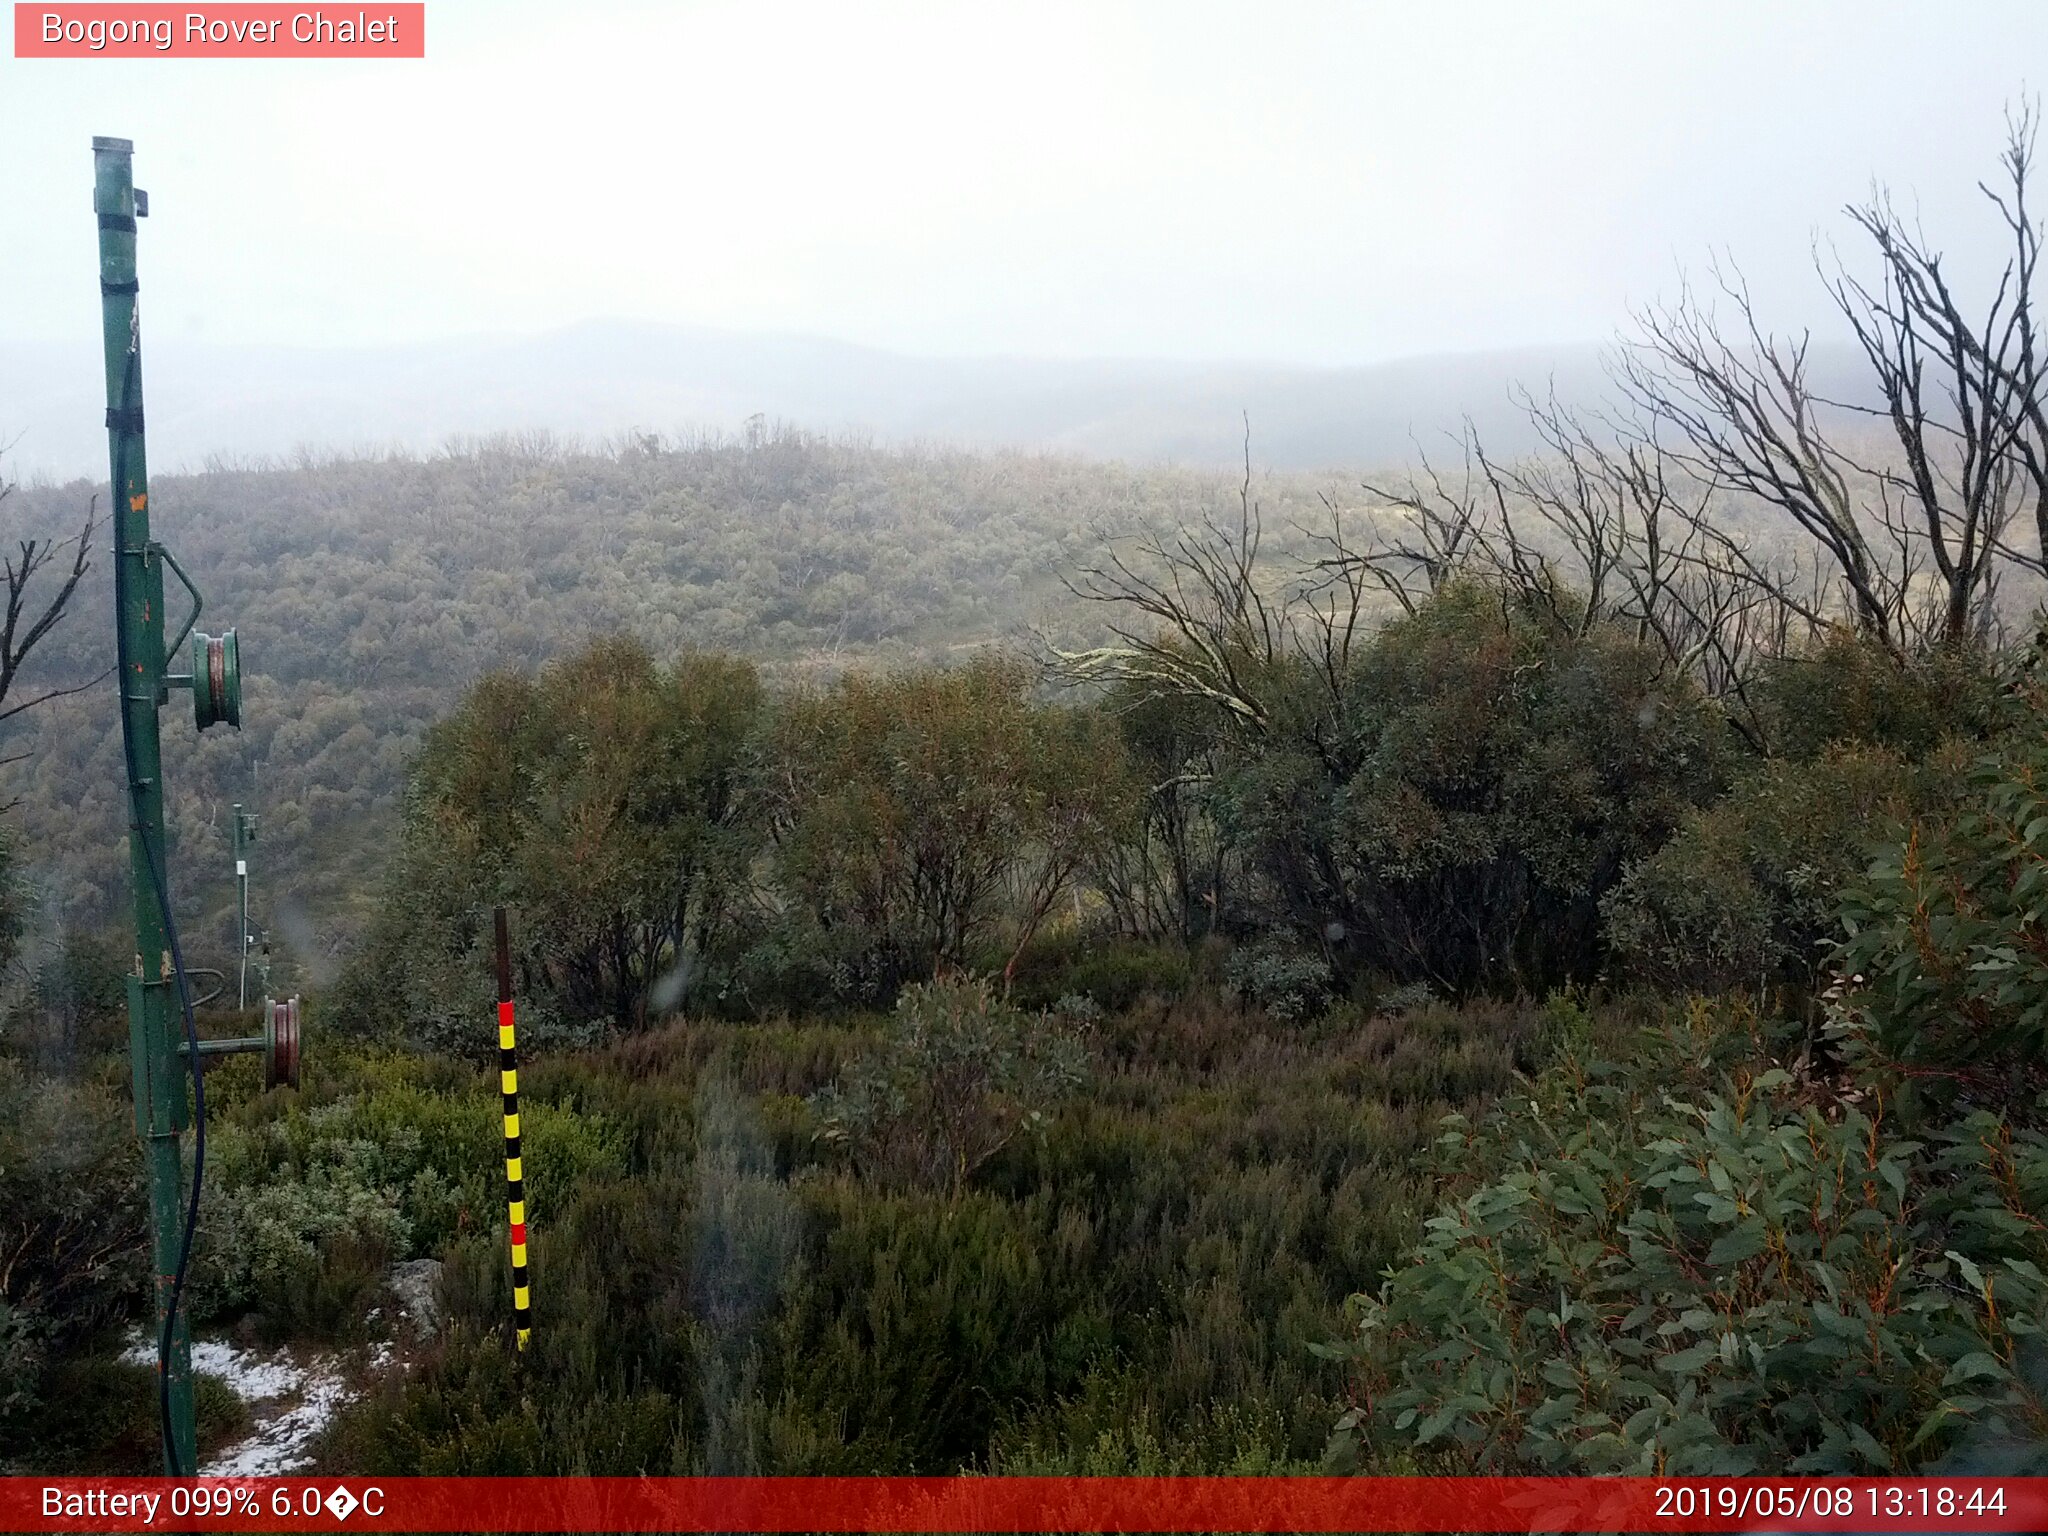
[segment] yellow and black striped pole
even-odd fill
[[[498,1032],[503,1106],[510,1248],[517,1347],[524,1350],[532,1332],[527,1254],[527,1238],[516,1062],[516,1045],[506,910],[499,906],[494,912],[498,998]]]

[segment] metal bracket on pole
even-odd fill
[[[165,649],[166,657],[175,655],[195,625],[203,610],[203,597],[194,583],[165,546],[152,542],[149,548],[151,554],[162,561],[177,578],[192,600],[192,609],[178,635]],[[189,677],[181,678],[175,674],[165,678],[167,685],[184,681],[189,687]]]

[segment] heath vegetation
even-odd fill
[[[257,760],[310,1008],[305,1091],[263,1092],[249,1062],[217,1069],[194,1321],[346,1349],[373,1342],[392,1264],[439,1259],[439,1329],[364,1386],[319,1447],[327,1468],[384,1474],[519,1472],[2038,1471],[2048,1416],[2048,756],[2047,635],[2030,612],[2048,564],[2048,392],[2031,313],[2038,231],[2023,210],[2033,126],[2019,118],[1989,205],[2012,232],[2012,271],[1973,311],[1882,196],[1850,213],[1870,264],[1832,273],[1829,291],[1871,369],[1865,409],[1815,397],[1797,344],[1772,340],[1737,279],[1644,317],[1599,414],[1528,400],[1542,455],[1504,463],[1468,437],[1458,461],[1325,502],[1307,482],[1218,483],[1046,459],[879,453],[790,434],[585,452],[538,440],[408,459],[216,470],[166,487],[181,547],[251,619],[250,752],[208,739],[174,816],[181,868],[218,846],[223,783]],[[1,934],[11,972],[0,1039],[0,1447],[20,1469],[146,1461],[132,1421],[85,1425],[66,1405],[128,1385],[106,1348],[144,1309],[140,1190],[125,1106],[123,957],[98,934],[120,864],[111,739],[85,694],[22,711]],[[512,909],[536,1319],[529,1351],[510,1347],[488,914]],[[79,624],[45,629],[36,661],[87,678],[101,661]]]

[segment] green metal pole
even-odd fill
[[[244,1011],[247,1007],[248,937],[248,873],[245,840],[246,820],[242,805],[238,803],[233,806],[233,844],[238,896],[238,956],[239,978],[238,1007]]]
[[[129,782],[131,875],[136,951],[129,992],[136,1121],[147,1157],[159,1337],[170,1304],[185,1214],[181,1135],[189,1119],[186,1066],[180,1059],[166,916],[158,897],[159,878],[166,865],[158,710],[165,697],[163,570],[151,549],[136,290],[136,196],[132,179],[132,143],[122,139],[94,138],[95,206],[98,221],[119,634],[126,662],[119,686]],[[182,1310],[173,1329],[167,1364],[170,1420],[165,1459],[168,1473],[190,1475],[197,1471],[189,1338]]]

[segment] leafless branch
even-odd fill
[[[22,671],[31,654],[63,619],[83,578],[90,569],[91,540],[100,525],[96,499],[90,504],[80,532],[68,539],[18,539],[15,553],[0,560],[0,573],[5,575],[5,607],[0,613],[0,722],[57,698],[85,690],[103,679],[107,673],[77,685],[50,687],[23,700],[15,695]],[[38,597],[39,579],[54,563],[59,584],[46,598]],[[10,485],[0,484],[0,502],[13,493]]]

